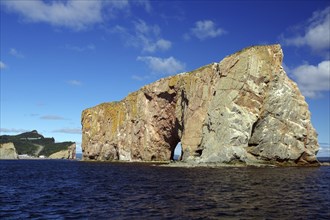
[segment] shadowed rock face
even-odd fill
[[[220,62],[208,65],[188,73],[180,74],[159,80],[138,90],[119,102],[104,103],[94,107],[84,110],[82,114],[82,147],[84,160],[160,161],[168,161],[172,158],[176,145],[181,142],[183,154],[181,160],[196,163],[204,163],[215,162],[224,163],[241,162],[249,164],[262,162],[298,165],[318,164],[315,156],[318,150],[317,134],[311,123],[308,106],[295,83],[288,78],[281,65],[283,57],[280,45],[250,47],[227,57]]]

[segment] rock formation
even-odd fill
[[[15,148],[13,143],[2,143],[4,144],[0,144],[0,159],[18,159],[18,155]]]
[[[75,143],[71,145],[70,145],[67,150],[62,150],[52,154],[48,157],[51,159],[72,159],[72,160],[76,159],[76,143]]]
[[[172,159],[175,147],[181,141],[182,149],[182,160],[194,163],[244,163],[248,164],[263,163],[298,165],[319,164],[315,156],[318,150],[317,134],[311,123],[308,106],[295,83],[289,79],[281,65],[283,57],[280,45],[250,47],[226,57],[219,63],[210,64],[193,71],[161,79],[130,94],[120,102],[104,103],[94,107],[84,110],[82,114],[82,147],[84,160],[160,161],[168,161]]]

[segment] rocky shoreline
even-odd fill
[[[197,168],[201,167],[212,168],[231,167],[302,167],[295,164],[285,164],[287,165],[281,164],[270,164],[262,163],[246,164],[240,163],[236,164],[232,164],[228,163],[229,164],[223,163],[201,163],[197,164],[195,163],[177,162],[173,162],[171,163],[159,165],[162,166],[169,167],[188,168]],[[326,166],[330,166],[330,162],[321,162],[318,164],[316,164],[312,166],[311,165],[307,166],[302,166],[305,167],[315,167]]]
[[[321,164],[320,162],[321,166],[330,166],[330,162],[321,162]]]
[[[183,168],[213,168],[234,167],[238,168],[251,167],[274,167],[272,168],[279,167],[311,167],[330,166],[330,162],[322,162],[316,163],[313,165],[306,165],[304,166],[298,165],[294,163],[285,163],[287,164],[279,163],[239,163],[216,163],[218,162],[212,163],[207,163],[201,162],[201,163],[181,161],[141,161],[137,160],[133,161],[125,161],[115,160],[111,161],[101,160],[103,161],[97,160],[79,160],[80,162],[87,163],[103,163],[124,164],[128,164],[147,165],[164,167]]]
[[[30,155],[18,155],[18,158],[16,159],[23,160],[56,160],[67,159],[69,158],[61,157],[50,157],[40,156],[38,157]],[[76,159],[71,159],[74,160]]]

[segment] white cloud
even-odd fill
[[[37,0],[23,1],[11,0],[9,1],[1,1],[1,4],[3,4],[9,12],[13,12],[18,14],[27,22],[42,22],[50,24],[54,26],[70,28],[76,30],[83,30],[95,24],[104,22],[108,18],[114,18],[118,12],[129,12],[131,4],[139,5],[145,8],[148,13],[151,9],[150,1],[146,0],[132,1],[125,0],[99,1],[101,0],[87,1],[68,0],[66,1],[47,1]]]
[[[18,58],[24,58],[24,55],[20,52],[15,49],[16,48],[12,48],[9,50],[9,54]]]
[[[70,80],[66,82],[69,84],[75,86],[81,86],[82,84],[82,82],[78,80]]]
[[[161,28],[157,25],[148,25],[144,20],[140,20],[133,22],[133,28],[129,29],[118,25],[114,27],[111,31],[113,33],[118,33],[123,39],[128,46],[132,46],[137,48],[141,48],[143,52],[148,52],[152,53],[158,51],[164,51],[170,49],[172,45],[171,41],[165,39],[161,37]]]
[[[140,19],[140,20],[134,22],[135,29],[137,33],[145,34],[149,34],[150,33],[155,35],[159,35],[160,31],[160,28],[156,25],[147,25],[146,22]]]
[[[3,133],[22,133],[30,131],[30,130],[23,129],[11,128],[10,129],[6,128],[0,128],[0,132]]]
[[[158,39],[160,40],[157,40],[156,44],[156,48],[158,48],[162,50],[166,50],[170,48],[171,48],[172,43],[170,41],[162,39]]]
[[[8,11],[19,14],[25,22],[42,22],[50,24],[54,26],[70,28],[76,30],[83,30],[95,24],[104,22],[107,18],[116,17],[117,12],[129,12],[130,6],[133,4],[144,7],[146,11],[150,12],[151,8],[150,2],[148,0],[130,1],[126,0],[100,1],[78,1],[74,0],[62,1],[53,1],[31,0],[27,1],[12,0],[8,1],[1,1]]]
[[[142,61],[146,63],[151,71],[154,73],[168,74],[172,74],[180,72],[184,70],[185,68],[185,64],[180,61],[176,60],[174,57],[164,58],[154,57],[150,56],[146,56],[142,57],[141,56],[137,57],[138,62],[139,61]]]
[[[297,67],[292,70],[292,73],[293,77],[296,81],[300,89],[305,96],[311,98],[316,98],[320,96],[322,92],[329,91],[330,89],[330,60],[325,60],[327,61],[322,61],[322,62],[315,66],[314,65],[304,64]]]
[[[214,38],[222,35],[226,33],[226,32],[224,29],[220,28],[218,28],[216,24],[213,21],[209,20],[204,20],[202,21],[198,21],[195,23],[195,27],[191,28],[190,33],[184,35],[185,40],[186,39],[188,39],[192,36],[194,36],[201,40],[204,40],[208,38]]]
[[[64,128],[56,130],[55,130],[52,132],[59,133],[74,134],[81,134],[81,129],[79,128]]]
[[[308,46],[314,51],[318,52],[328,57],[329,56],[330,42],[330,7],[326,7],[323,11],[317,11],[313,13],[312,17],[308,20],[304,26],[303,34],[299,33],[294,37],[290,38],[284,38],[284,43],[295,46],[299,47],[304,46]]]
[[[7,6],[8,10],[18,13],[28,22],[43,22],[48,23],[55,26],[62,26],[79,30],[84,29],[88,26],[92,24],[98,23],[102,21],[102,15],[101,11],[102,7],[102,1],[76,1],[70,0],[66,2],[53,1],[49,3],[39,0],[34,1],[4,1],[3,4]]]
[[[7,66],[4,62],[0,61],[0,70],[7,68]]]
[[[61,116],[55,115],[43,115],[45,116],[41,116],[40,119],[45,120],[67,120]]]

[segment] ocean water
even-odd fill
[[[149,164],[85,162],[58,160],[20,160],[16,161],[0,161],[0,219],[330,219],[330,167],[326,166],[305,168],[301,167],[263,168],[252,167],[228,168],[184,168],[162,167]]]

